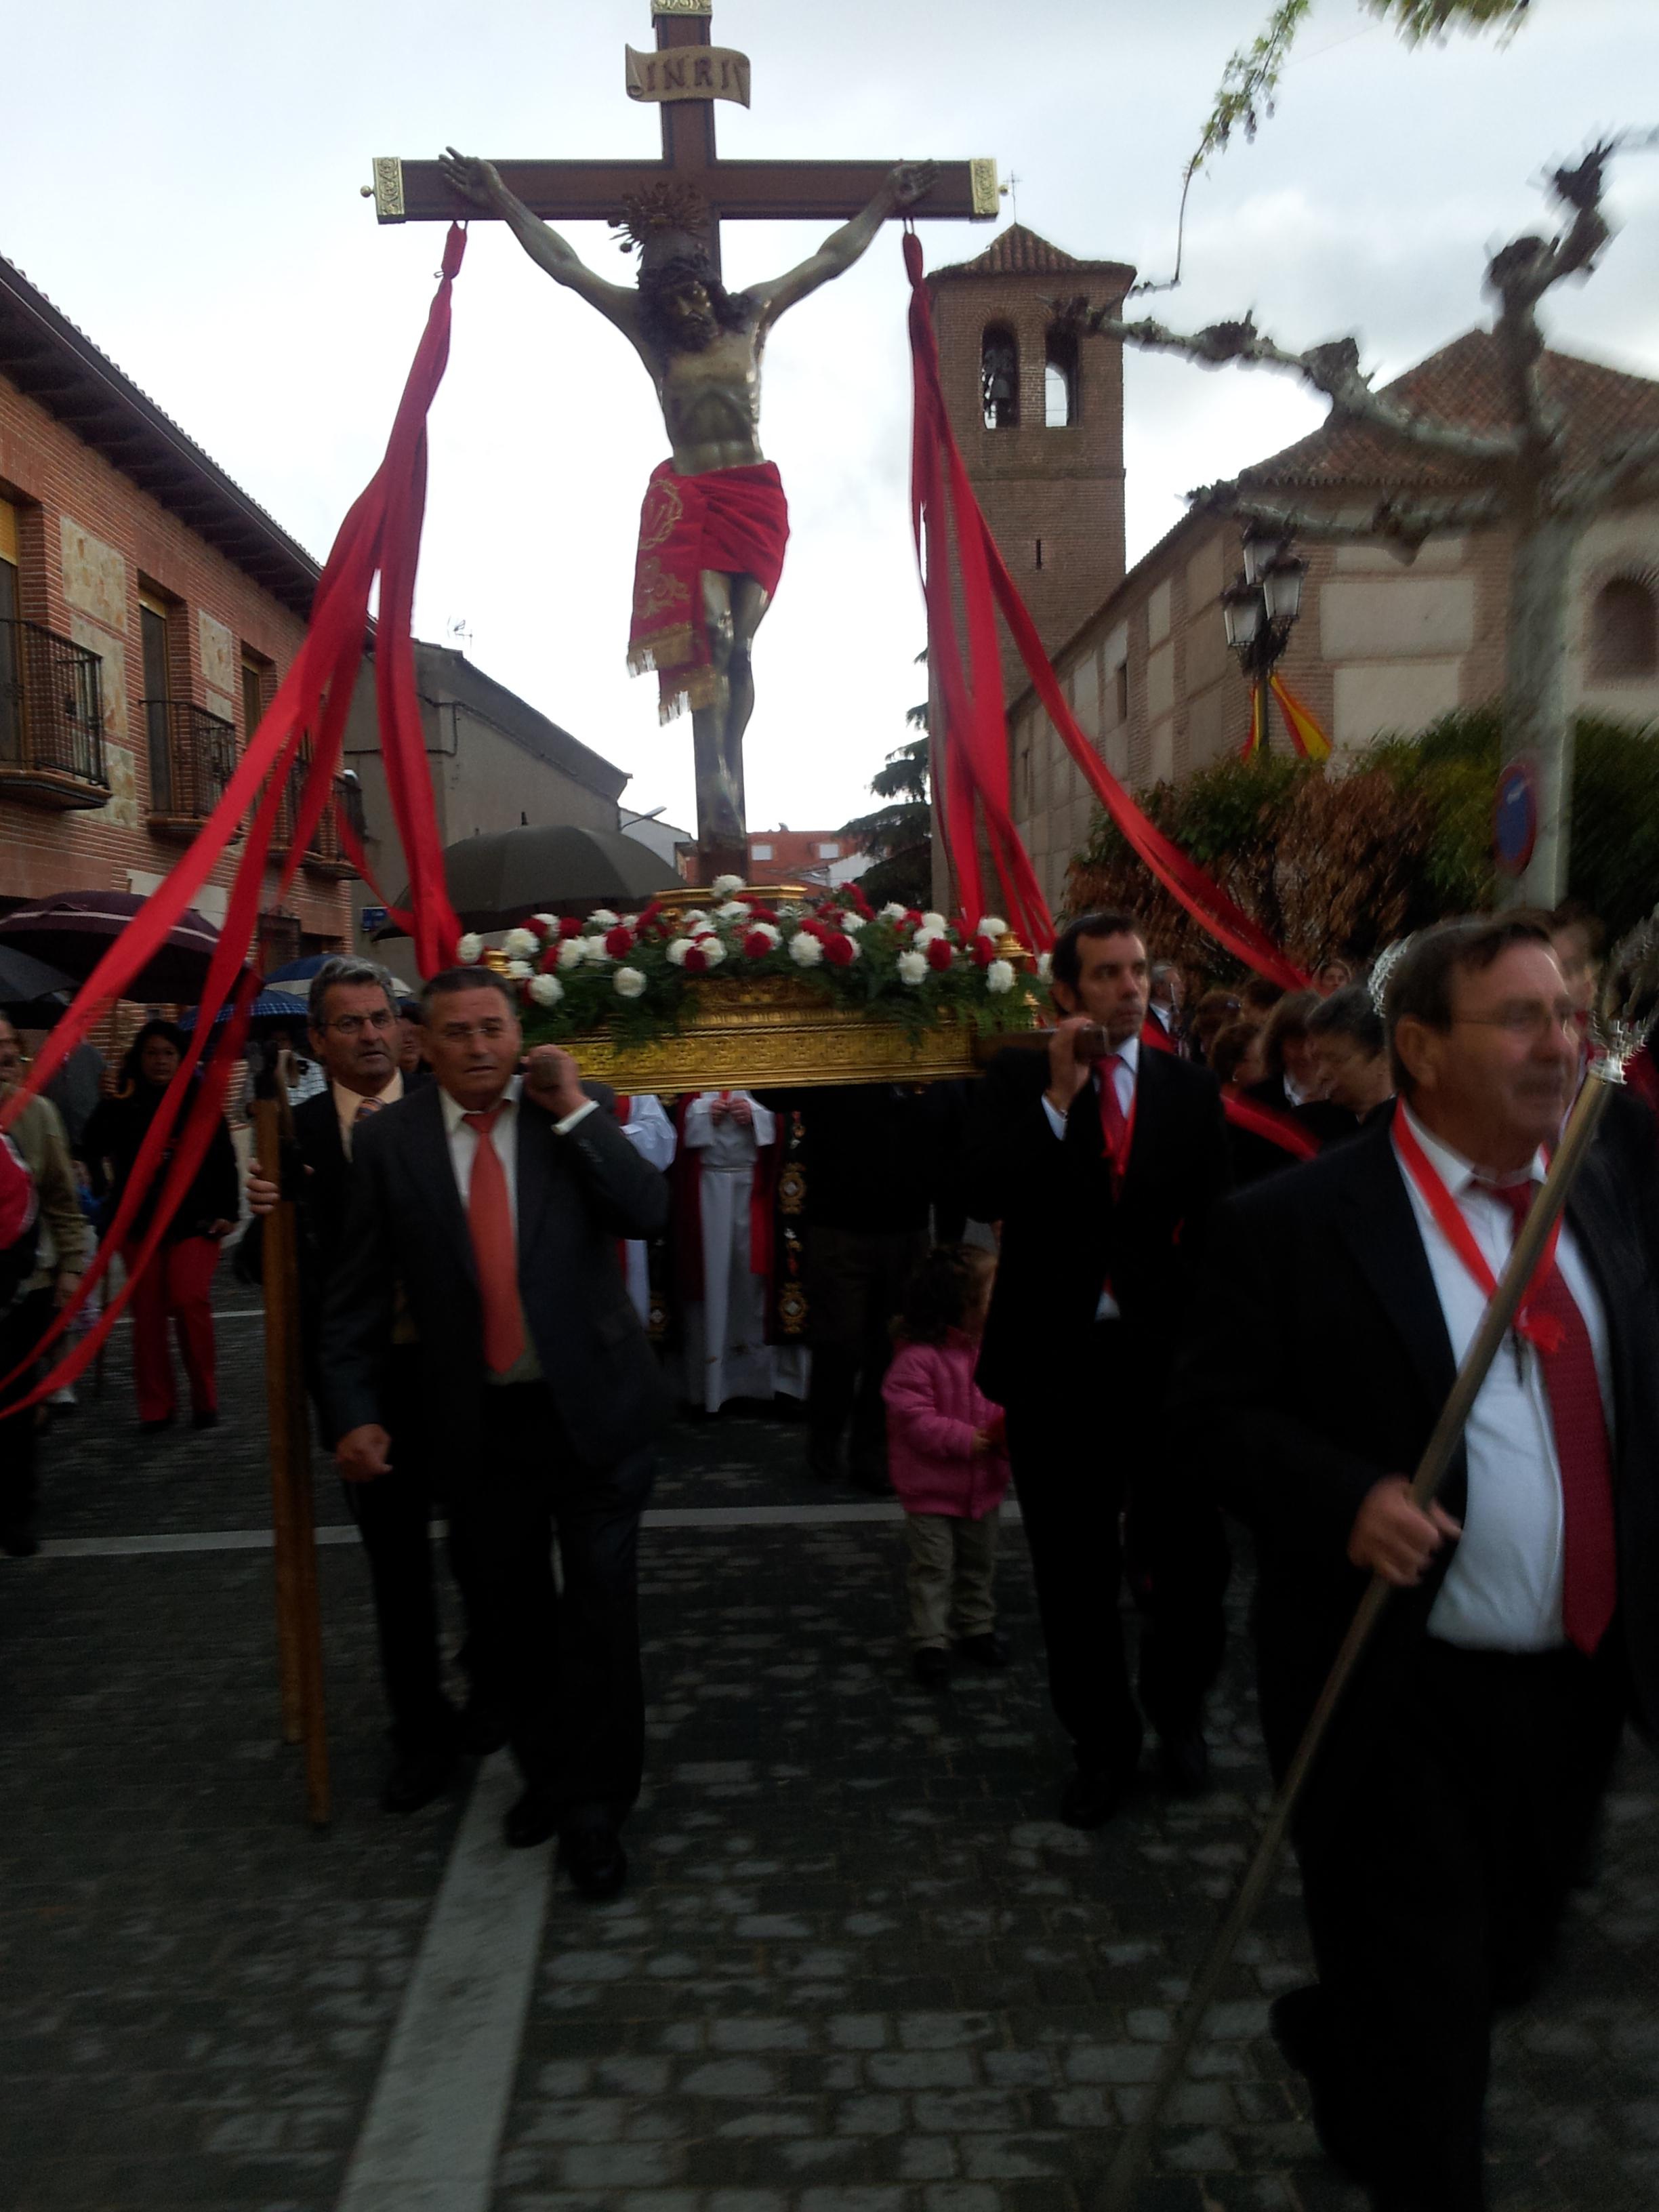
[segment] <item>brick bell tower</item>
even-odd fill
[[[1091,307],[1118,308],[1136,272],[1116,261],[1076,259],[1016,222],[973,260],[934,270],[928,278],[947,404],[970,478],[1005,560],[1051,655],[1123,579],[1125,569],[1121,348],[1115,343],[1051,330],[1046,299],[1085,296]],[[1011,698],[1026,685],[1023,665],[1006,637],[1002,651],[1005,694]]]

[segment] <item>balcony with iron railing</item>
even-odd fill
[[[361,787],[355,774],[348,772],[334,777],[331,798],[325,805],[301,862],[308,872],[342,878],[356,873],[339,830],[338,810],[343,809],[360,842],[364,835]],[[287,856],[296,835],[299,813],[310,762],[302,760],[290,772],[283,795],[269,855],[274,862]]]
[[[188,702],[148,698],[141,702],[148,733],[151,783],[150,829],[160,835],[192,838],[218,804],[235,767],[237,754],[234,724]]]
[[[0,619],[0,798],[60,810],[98,807],[111,796],[104,753],[101,662],[98,654],[33,622]]]

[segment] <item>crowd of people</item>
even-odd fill
[[[1273,1771],[1282,1776],[1369,1577],[1397,1589],[1306,1790],[1295,1831],[1318,1982],[1274,2003],[1273,2033],[1309,2081],[1322,2142],[1389,2212],[1477,2212],[1491,2017],[1535,1985],[1585,1856],[1624,1717],[1659,1716],[1659,1650],[1645,1595],[1657,1560],[1659,1156],[1647,1107],[1618,1096],[1474,1408],[1438,1502],[1413,1503],[1411,1477],[1585,1074],[1599,947],[1585,916],[1513,915],[1441,925],[1410,940],[1380,991],[1334,960],[1301,993],[1254,983],[1196,999],[1125,913],[1074,921],[1052,954],[1053,1024],[968,1085],[617,1100],[555,1045],[526,1050],[512,987],[487,966],[435,975],[409,1025],[383,970],[342,957],[312,985],[308,1044],[325,1081],[295,1109],[284,1157],[250,1169],[251,1238],[284,1197],[297,1206],[304,1350],[320,1437],[334,1451],[368,1559],[395,1752],[383,1802],[410,1811],[443,1790],[460,1758],[509,1743],[523,1783],[504,1839],[526,1848],[551,1838],[582,1894],[613,1897],[627,1880],[623,1829],[641,1783],[646,1730],[635,1570],[640,1517],[670,1407],[805,1401],[803,1473],[896,1493],[905,1516],[908,1645],[917,1681],[942,1692],[955,1663],[1006,1665],[994,1589],[1000,1510],[1012,1482],[1032,1570],[1053,1711],[1072,1748],[1059,1815],[1091,1829],[1119,1813],[1152,1734],[1160,1786],[1188,1796],[1208,1786],[1206,1702],[1223,1656],[1231,1519],[1251,1533],[1261,1715]],[[237,1196],[216,1147],[188,1194],[135,1343],[145,1422],[173,1418],[155,1373],[174,1316],[198,1423],[215,1413],[205,1289]],[[37,1101],[12,1133],[40,1196],[35,1245],[0,1283],[13,1359],[82,1263],[83,1218],[58,1116]],[[118,1192],[176,1055],[177,1036],[149,1024],[80,1140]],[[459,1705],[444,1688],[429,1523],[441,1507],[465,1631]],[[0,1089],[18,1069],[0,1030]]]

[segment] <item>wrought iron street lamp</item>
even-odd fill
[[[1301,610],[1303,584],[1308,564],[1291,552],[1289,541],[1247,535],[1243,540],[1242,572],[1220,597],[1227,644],[1236,655],[1251,688],[1253,720],[1247,756],[1267,745],[1267,700],[1273,672],[1285,650]]]

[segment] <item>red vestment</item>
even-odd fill
[[[660,720],[717,703],[700,579],[705,569],[753,576],[769,597],[777,588],[788,536],[787,507],[777,467],[768,463],[693,475],[678,474],[671,460],[660,464],[651,477],[641,510],[629,654],[631,672],[659,672]]]

